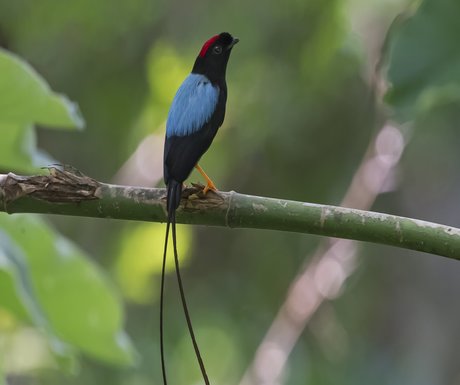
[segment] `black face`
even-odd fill
[[[226,69],[231,50],[233,47],[239,40],[233,37],[228,33],[224,32],[209,40],[205,43],[196,60],[192,72],[206,75],[213,83],[224,82]]]

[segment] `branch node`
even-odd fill
[[[230,228],[232,227],[229,219],[230,215],[230,212],[233,207],[233,199],[236,193],[234,190],[229,191],[230,197],[228,201],[228,205],[227,210],[225,216],[225,226]]]

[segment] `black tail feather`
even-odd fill
[[[164,293],[165,271],[168,240],[171,220],[169,213],[167,223],[165,239],[164,250],[162,265],[161,277],[160,300],[160,349],[162,372],[163,380],[163,384],[167,385],[165,362],[164,347],[163,325]]]
[[[167,202],[168,220],[170,223],[171,215],[174,214],[180,203],[181,196],[182,192],[182,183],[178,182],[174,180],[170,180],[168,181],[167,190]]]
[[[203,361],[201,355],[195,336],[186,300],[184,290],[180,273],[179,262],[177,249],[176,238],[175,213],[173,213],[172,220],[172,233],[174,254],[176,271],[180,294],[185,317],[186,319],[189,332],[195,352],[196,357],[198,361],[203,378],[206,385],[210,385],[209,381]]]
[[[167,220],[167,224],[165,237],[164,250],[162,264],[161,278],[160,295],[160,350],[163,382],[163,384],[167,385],[167,379],[165,362],[164,343],[164,314],[164,297],[165,275],[166,259],[170,226],[176,210],[180,203],[182,188],[182,184],[172,180],[170,180],[167,186],[167,213],[168,211]]]
[[[206,385],[210,385],[206,371],[197,342],[195,336],[187,304],[180,273],[176,236],[176,229],[175,212],[180,203],[182,188],[182,184],[172,180],[170,180],[167,189],[167,206],[168,214],[164,250],[162,265],[160,299],[160,342],[161,358],[163,381],[164,385],[167,385],[164,349],[163,322],[165,269],[166,263],[167,248],[170,226],[172,226],[172,232],[174,255],[176,272],[183,309],[192,342],[204,381]]]

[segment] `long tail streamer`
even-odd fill
[[[193,329],[192,323],[188,308],[180,272],[179,260],[177,251],[176,232],[175,210],[171,210],[168,216],[168,220],[166,230],[165,243],[162,267],[160,299],[160,339],[161,359],[163,379],[164,385],[167,385],[167,381],[165,365],[164,347],[163,326],[164,290],[164,282],[166,261],[167,247],[170,225],[172,225],[172,233],[175,265],[175,267],[182,305],[188,328],[197,360],[199,364],[203,379],[206,385],[210,385],[210,384]]]
[[[163,313],[164,309],[164,292],[165,274],[166,260],[168,241],[170,226],[171,221],[168,214],[168,219],[167,223],[164,248],[164,252],[162,264],[161,280],[160,299],[160,342],[161,364],[162,368],[163,384],[167,385],[167,380],[165,364],[164,345],[163,321],[164,317]]]

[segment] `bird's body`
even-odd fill
[[[166,134],[164,150],[164,180],[167,187],[167,209],[168,213],[162,275],[160,309],[161,349],[163,377],[166,384],[162,333],[163,321],[162,317],[165,261],[170,223],[172,227],[173,242],[177,276],[181,293],[182,302],[189,329],[205,383],[209,383],[193,332],[182,288],[176,247],[175,224],[175,212],[180,203],[183,184],[195,166],[206,179],[207,185],[204,190],[205,194],[209,189],[216,189],[212,182],[198,165],[201,156],[207,151],[224,120],[227,97],[227,87],[225,77],[226,69],[231,49],[239,41],[228,33],[224,32],[209,39],[203,46],[196,60],[191,73],[184,81],[176,93],[169,112],[166,127]]]
[[[226,89],[225,84],[220,86],[214,85],[203,75],[191,73],[186,79],[178,91],[172,104],[167,123],[167,127],[164,156],[164,176],[166,185],[172,179],[183,182],[187,178],[202,155],[208,149],[224,118],[226,97]]]
[[[168,189],[167,204],[168,212],[178,207],[182,190],[182,185],[197,164],[202,155],[207,151],[224,119],[227,95],[226,84],[214,85],[203,75],[191,73],[185,80],[175,96],[168,116],[166,136],[164,151],[164,179]]]
[[[206,42],[198,55],[191,73],[184,81],[176,93],[169,112],[166,127],[166,137],[164,151],[164,179],[168,189],[167,206],[168,210],[178,207],[183,183],[197,164],[202,155],[207,151],[224,119],[227,96],[227,89],[225,77],[227,63],[232,47],[239,40],[226,33],[222,33],[213,37]]]

